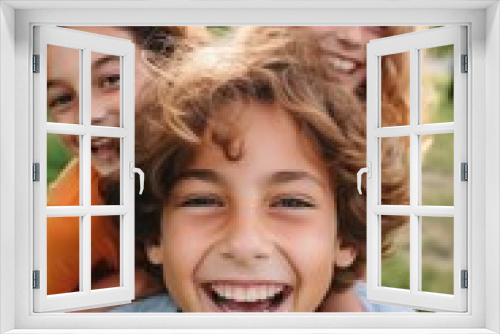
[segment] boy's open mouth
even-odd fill
[[[101,173],[106,174],[118,168],[119,168],[120,158],[120,138],[115,138],[93,137],[91,143],[91,151],[94,161]]]
[[[331,62],[335,70],[341,73],[346,74],[353,74],[357,68],[357,64],[353,61],[348,59],[337,57],[332,57]]]
[[[202,286],[204,292],[218,309],[222,312],[277,312],[283,304],[290,296],[293,289],[290,285],[274,283],[264,284],[240,284],[218,283],[204,283]]]

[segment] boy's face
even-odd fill
[[[47,100],[49,114],[52,122],[77,124],[81,123],[80,118],[79,102],[82,97],[80,95],[79,50],[49,45],[47,51]],[[111,126],[116,127],[120,126],[120,58],[116,56],[91,52],[91,125],[100,126]],[[101,138],[93,137],[92,142],[92,161],[101,174],[106,174],[116,169],[120,163],[119,140],[108,138]],[[127,31],[113,27],[72,27],[72,29],[104,35],[132,40],[132,35]],[[145,80],[146,69],[142,62],[137,61],[135,75],[136,92],[140,90]],[[79,150],[79,143],[75,136],[60,135],[67,147],[77,154]],[[140,49],[136,49],[136,60],[139,56]]]
[[[241,109],[238,130],[241,135],[243,157],[237,161],[228,161],[219,147],[207,139],[197,153],[194,161],[175,185],[171,196],[165,204],[162,225],[162,234],[159,245],[148,249],[149,258],[153,263],[162,264],[166,287],[180,308],[186,312],[251,312],[284,311],[311,312],[317,308],[331,285],[334,265],[347,266],[351,264],[355,255],[351,249],[340,249],[336,233],[336,219],[335,200],[325,167],[304,135],[300,134],[291,119],[278,108],[255,103],[244,105],[236,103],[225,108]],[[232,110],[220,110],[224,114],[230,114]]]

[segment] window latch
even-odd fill
[[[367,173],[367,178],[371,178],[371,162],[367,162],[368,167],[362,168],[360,169],[357,174],[357,186],[359,194],[362,194],[361,187],[361,177],[363,173]]]
[[[139,174],[140,180],[140,189],[139,194],[142,194],[144,187],[144,172],[139,168],[134,167],[134,166],[133,162],[130,162],[129,165],[129,176],[132,180],[134,177],[134,173],[135,173]]]

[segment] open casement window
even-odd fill
[[[78,310],[127,303],[134,299],[134,66],[134,44],[127,40],[61,28],[41,26],[34,28],[33,86],[34,92],[34,182],[34,218],[34,250],[33,287],[35,312],[65,311]],[[91,257],[94,250],[91,228],[97,228],[101,217],[113,218],[116,227],[115,232],[120,245],[116,248],[119,277],[114,287],[92,289]],[[76,285],[60,293],[49,293],[47,273],[50,261],[48,249],[56,247],[48,237],[51,223],[64,228],[57,232],[58,241],[74,239],[76,249],[74,258],[59,265],[76,266]],[[72,178],[64,185],[61,196],[77,198],[71,205],[59,205],[48,202],[48,174],[50,174],[47,149],[55,141],[65,137],[61,142],[74,144],[72,163],[78,167],[71,170]],[[116,167],[113,172],[119,173],[120,185],[119,198],[113,203],[95,205],[93,195],[97,185],[93,180],[94,151],[100,144],[102,160],[110,159],[111,154],[101,148],[110,143],[114,143]],[[114,96],[116,122],[113,127],[95,120],[92,103],[95,84],[110,89],[120,90]],[[116,74],[114,79],[96,83],[92,71],[98,71],[106,63],[113,63]],[[60,52],[62,61],[56,66],[50,64],[55,80],[48,82],[48,67],[47,56],[55,52]],[[61,84],[57,83],[59,73],[71,73],[73,79]],[[48,102],[48,90],[53,95]],[[71,107],[75,117],[71,118]],[[60,270],[62,276],[65,270]]]
[[[373,40],[367,46],[367,190],[367,296],[371,302],[389,304],[424,310],[466,312],[467,308],[466,272],[467,268],[467,157],[466,108],[467,104],[466,77],[466,27],[452,26]],[[408,285],[404,288],[391,286],[384,279],[384,258],[382,254],[382,229],[395,216],[399,216],[407,222],[407,250],[405,255],[409,261]],[[398,54],[409,59],[409,113],[406,124],[392,125],[384,113],[391,113],[390,107],[384,104],[383,85],[392,83],[384,78],[388,70],[381,67],[381,58]],[[429,276],[423,269],[433,250],[426,242],[427,236],[441,226],[447,227],[441,230],[442,236],[437,238],[437,248],[450,250],[451,260],[439,266],[449,266],[450,275],[446,278],[439,278],[449,285],[448,291],[435,290],[428,284]],[[400,205],[391,205],[383,195],[383,191],[392,176],[384,170],[389,162],[397,158],[400,168],[406,169],[409,179],[406,190],[409,201]],[[446,106],[434,101],[437,111],[429,111],[429,101],[434,98],[429,79],[439,66],[447,69],[450,88],[447,94],[452,103]],[[441,146],[442,153],[428,152]],[[435,55],[448,54],[447,60]],[[433,164],[439,167],[432,172]]]

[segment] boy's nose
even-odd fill
[[[268,235],[265,230],[265,227],[258,215],[254,214],[242,213],[244,214],[237,214],[232,217],[220,248],[220,254],[224,260],[232,261],[243,266],[251,265],[256,261],[262,261],[270,258],[272,251],[272,243]]]

